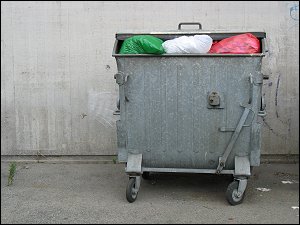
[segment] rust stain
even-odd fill
[[[277,111],[278,101],[278,93],[280,81],[280,75],[281,77],[280,73],[277,80],[276,90],[275,95],[275,104],[276,108],[275,106],[276,112],[276,117],[279,118],[278,109]]]

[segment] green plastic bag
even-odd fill
[[[150,35],[137,35],[126,39],[123,43],[120,50],[119,54],[161,54],[165,53],[164,49],[162,46],[163,41],[160,39]]]

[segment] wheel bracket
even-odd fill
[[[247,183],[247,179],[246,178],[242,179],[235,179],[238,180],[239,186],[238,184],[237,197],[241,197],[244,193],[246,189]]]

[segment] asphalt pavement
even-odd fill
[[[45,163],[18,163],[12,186],[7,185],[9,163],[1,162],[1,223],[22,223],[27,224],[52,223],[61,223],[65,224],[76,223],[90,224],[99,223],[140,223],[144,224],[195,223],[243,224],[252,223],[277,224],[299,224],[299,164],[263,164],[259,167],[255,167],[252,175],[248,182],[244,200],[242,204],[235,206],[230,206],[225,197],[226,189],[232,178],[232,176],[204,174],[154,174],[150,180],[142,180],[141,186],[137,199],[134,203],[128,203],[125,196],[126,185],[128,181],[123,164],[91,164],[61,163],[57,164]]]

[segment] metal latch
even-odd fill
[[[220,104],[220,97],[218,93],[214,91],[215,92],[211,92],[208,97],[209,105],[214,106],[219,106]]]

